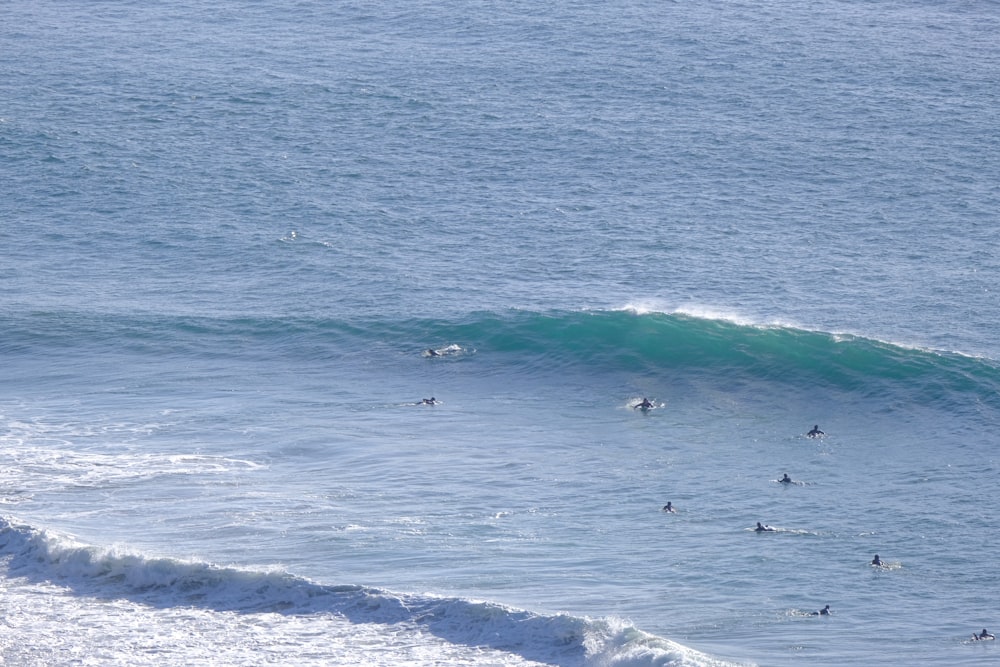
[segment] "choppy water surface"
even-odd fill
[[[973,630],[995,629],[998,383],[997,147],[998,13],[991,3],[822,3],[818,5],[631,3],[607,6],[454,3],[429,5],[89,4],[7,6],[0,31],[0,243],[0,540],[4,660],[15,664],[160,664],[170,662],[420,665],[992,664],[994,642],[968,642]],[[803,436],[817,422],[825,438]]]

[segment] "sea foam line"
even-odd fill
[[[356,623],[418,628],[454,644],[495,649],[522,656],[529,660],[567,667],[642,667],[655,665],[667,667],[721,667],[733,665],[676,643],[644,632],[619,619],[591,619],[562,614],[538,614],[490,602],[426,595],[400,594],[358,585],[322,585],[277,569],[260,571],[170,558],[152,558],[120,548],[104,549],[84,544],[75,538],[36,528],[9,517],[0,517],[0,558],[9,579],[55,583],[82,597],[123,598],[156,608],[190,607],[247,614],[268,612],[290,615],[334,614]]]

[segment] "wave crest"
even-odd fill
[[[489,602],[411,594],[397,594],[374,588],[355,585],[321,585],[279,570],[257,571],[168,558],[151,558],[117,549],[101,549],[6,518],[0,516],[0,558],[6,565],[9,576],[35,581],[52,581],[84,596],[126,598],[155,607],[191,606],[235,613],[336,614],[354,623],[417,626],[454,644],[490,648],[516,654],[530,660],[569,667],[638,667],[653,666],[701,667],[731,665],[668,640],[644,633],[623,621],[612,619],[593,620],[564,614],[538,614]]]
[[[63,350],[80,359],[105,347],[117,353],[220,359],[228,356],[280,358],[304,362],[384,357],[396,362],[400,353],[419,359],[428,349],[460,350],[468,353],[443,355],[450,361],[469,363],[489,372],[559,373],[571,368],[582,373],[642,373],[705,378],[721,387],[733,382],[774,382],[810,390],[823,386],[856,393],[865,398],[901,390],[906,400],[928,403],[958,400],[1000,405],[1000,366],[994,360],[901,345],[858,335],[815,331],[779,323],[753,324],[732,315],[679,309],[669,313],[632,304],[623,309],[579,311],[483,311],[448,319],[420,319],[347,321],[317,318],[199,318],[162,316],[92,319],[55,315],[35,315],[5,322],[6,352],[36,354],[40,345],[46,354]]]

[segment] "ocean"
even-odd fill
[[[11,665],[415,665],[614,667],[998,664],[1000,647],[972,633],[998,630],[1000,323],[1000,4],[990,1],[630,2],[236,2],[14,2],[0,8],[0,662]]]

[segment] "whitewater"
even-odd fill
[[[972,640],[972,632],[1000,629],[996,608],[998,529],[996,430],[1000,421],[1000,277],[999,9],[993,2],[667,3],[338,3],[10,2],[0,12],[0,516],[0,659],[10,665],[510,665],[606,666],[985,665],[997,662],[997,642]]]

